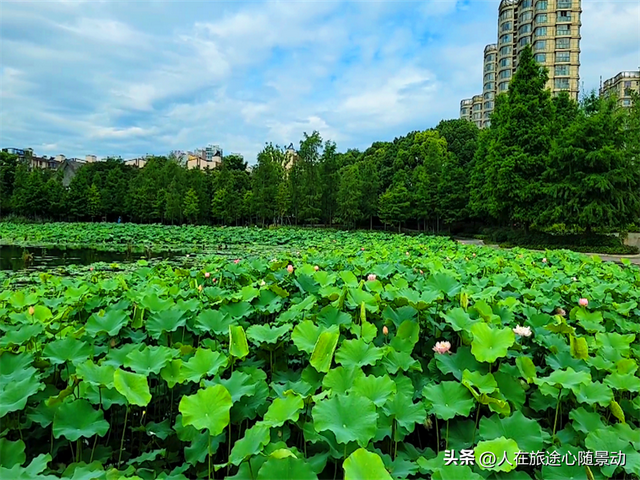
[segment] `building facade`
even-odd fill
[[[631,92],[640,93],[640,67],[638,71],[624,71],[619,73],[614,77],[607,80],[601,85],[600,92],[600,96],[616,95],[620,106],[625,107],[630,107],[632,104]]]
[[[581,37],[581,0],[501,0],[498,11],[498,30],[497,43],[486,46],[484,51],[482,107],[472,111],[470,120],[482,128],[490,126],[490,117],[495,107],[495,96],[508,91],[510,81],[517,69],[519,56],[526,45],[531,45],[535,59],[541,65],[547,68],[549,72],[547,87],[555,95],[562,91],[566,91],[577,101],[579,92],[580,43]],[[468,106],[471,101],[472,108],[476,108],[475,96],[461,102],[460,118],[469,118]]]

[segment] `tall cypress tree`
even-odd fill
[[[495,218],[518,223],[527,228],[536,221],[543,207],[542,179],[551,145],[554,111],[550,91],[545,89],[549,72],[535,61],[530,46],[526,46],[521,53],[518,68],[510,84],[507,96],[502,101],[498,101],[491,122],[492,135],[483,137],[490,141],[486,151],[486,157],[476,167],[485,169],[485,180],[482,196],[488,202],[489,212]]]

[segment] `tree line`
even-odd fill
[[[498,95],[490,127],[481,131],[471,122],[461,119],[442,121],[433,129],[412,132],[389,142],[376,142],[364,151],[352,149],[338,153],[336,143],[323,140],[319,132],[305,133],[294,155],[278,145],[266,144],[250,173],[242,158],[228,155],[216,169],[185,169],[174,157],[152,156],[143,168],[129,166],[114,158],[82,166],[65,189],[60,171],[33,169],[10,154],[0,154],[0,214],[57,220],[92,221],[104,219],[143,222],[222,224],[230,225],[313,224],[370,227],[380,224],[431,231],[463,225],[494,225],[541,229],[557,224],[588,232],[598,228],[620,228],[639,220],[640,208],[640,101],[635,96],[633,108],[620,108],[615,98],[603,98],[592,93],[577,103],[564,93],[554,97],[545,88],[549,72],[535,62],[530,48],[525,48],[507,94]]]

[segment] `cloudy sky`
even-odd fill
[[[147,153],[165,154],[174,149],[192,149],[211,143],[220,144],[226,152],[240,152],[251,164],[265,142],[297,145],[303,133],[319,130],[324,139],[336,140],[339,150],[365,148],[375,140],[389,140],[413,130],[422,130],[435,126],[441,118],[457,118],[460,99],[480,93],[483,45],[496,42],[498,0],[352,1],[170,1],[44,0],[35,2],[0,0],[0,146],[33,147],[36,154],[78,156],[92,153],[99,156],[118,155],[128,158]],[[636,0],[583,1],[581,76],[586,90],[597,88],[601,74],[606,78],[640,66],[640,2]]]

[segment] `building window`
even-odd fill
[[[570,62],[570,52],[560,52],[556,53],[556,63],[566,63]]]
[[[512,52],[512,47],[510,46],[503,46],[502,48],[501,46],[500,52],[499,52],[501,56],[508,55],[510,55]]]
[[[527,36],[520,39],[519,44],[520,47],[527,45],[531,43],[531,37]]]
[[[504,82],[499,85],[499,91],[506,91],[508,88],[508,82]]]
[[[488,82],[484,85],[484,89],[485,91],[490,90],[494,90],[495,88],[495,82]]]
[[[496,56],[497,55],[493,53],[486,56],[485,62],[491,62],[495,61]]]
[[[533,0],[523,0],[521,4],[520,3],[520,8],[528,8],[532,7],[533,4]]]
[[[571,30],[570,26],[566,25],[561,25],[563,26],[559,26],[556,28],[556,32],[557,36],[570,36],[571,34]]]
[[[632,82],[630,81],[625,81],[624,84],[624,88],[627,89],[632,87]]]
[[[513,26],[512,22],[510,21],[503,23],[501,27],[501,32],[503,32],[512,30]]]
[[[495,73],[486,73],[484,77],[485,82],[491,81],[495,80]]]
[[[524,23],[529,21],[533,18],[533,14],[531,11],[527,11],[527,12],[522,13],[519,18],[520,23]]]
[[[494,102],[490,101],[484,103],[484,109],[487,110],[492,110],[494,107]]]
[[[513,18],[513,10],[508,9],[503,12],[502,13],[500,16],[500,21],[501,21],[505,19]]]
[[[557,8],[562,9],[571,9],[572,7],[572,0],[558,0],[557,3]]]
[[[543,37],[547,36],[547,27],[537,27],[534,31],[534,37]]]
[[[569,79],[567,78],[560,78],[554,80],[554,85],[556,89],[560,89],[565,90],[569,89]]]
[[[502,36],[501,35],[499,43],[501,44],[508,43],[512,41],[512,37],[511,34],[507,34]]]
[[[557,65],[559,66],[555,66],[554,72],[555,76],[568,76],[569,74],[569,66],[567,65]]]
[[[494,99],[495,94],[492,92],[487,92],[485,93],[484,94],[484,100],[490,100]]]
[[[537,14],[535,17],[534,21],[537,23],[547,23],[547,15],[546,13],[544,14]]]
[[[504,70],[499,73],[499,78],[502,79],[511,78],[511,74],[512,74],[511,70]]]
[[[466,108],[462,108],[461,110],[461,114],[463,115],[467,115],[468,111],[468,109]]]
[[[532,25],[530,24],[525,24],[519,27],[519,34],[527,34],[531,32],[532,30]]]
[[[546,41],[544,40],[539,40],[534,43],[533,48],[534,51],[538,51],[545,50],[546,48]]]
[[[506,67],[511,66],[511,58],[504,58],[500,60],[499,65],[501,67]]]
[[[569,49],[570,47],[570,39],[566,38],[563,38],[556,40],[556,48],[561,49]]]
[[[495,65],[494,63],[490,63],[485,65],[485,72],[495,71]]]
[[[622,101],[622,105],[626,107],[631,106],[631,100],[629,99],[625,99]]]
[[[548,7],[548,1],[546,0],[541,0],[536,3],[536,10],[539,11],[546,11]]]
[[[484,112],[483,114],[483,118],[486,119],[490,118],[490,116],[491,112]]]
[[[567,11],[562,11],[557,13],[557,21],[560,22],[571,22],[571,12]]]
[[[546,54],[544,53],[539,53],[534,55],[534,60],[540,64],[542,64],[546,62]]]
[[[473,105],[473,111],[478,111],[482,109],[482,104],[478,104],[480,103]]]

